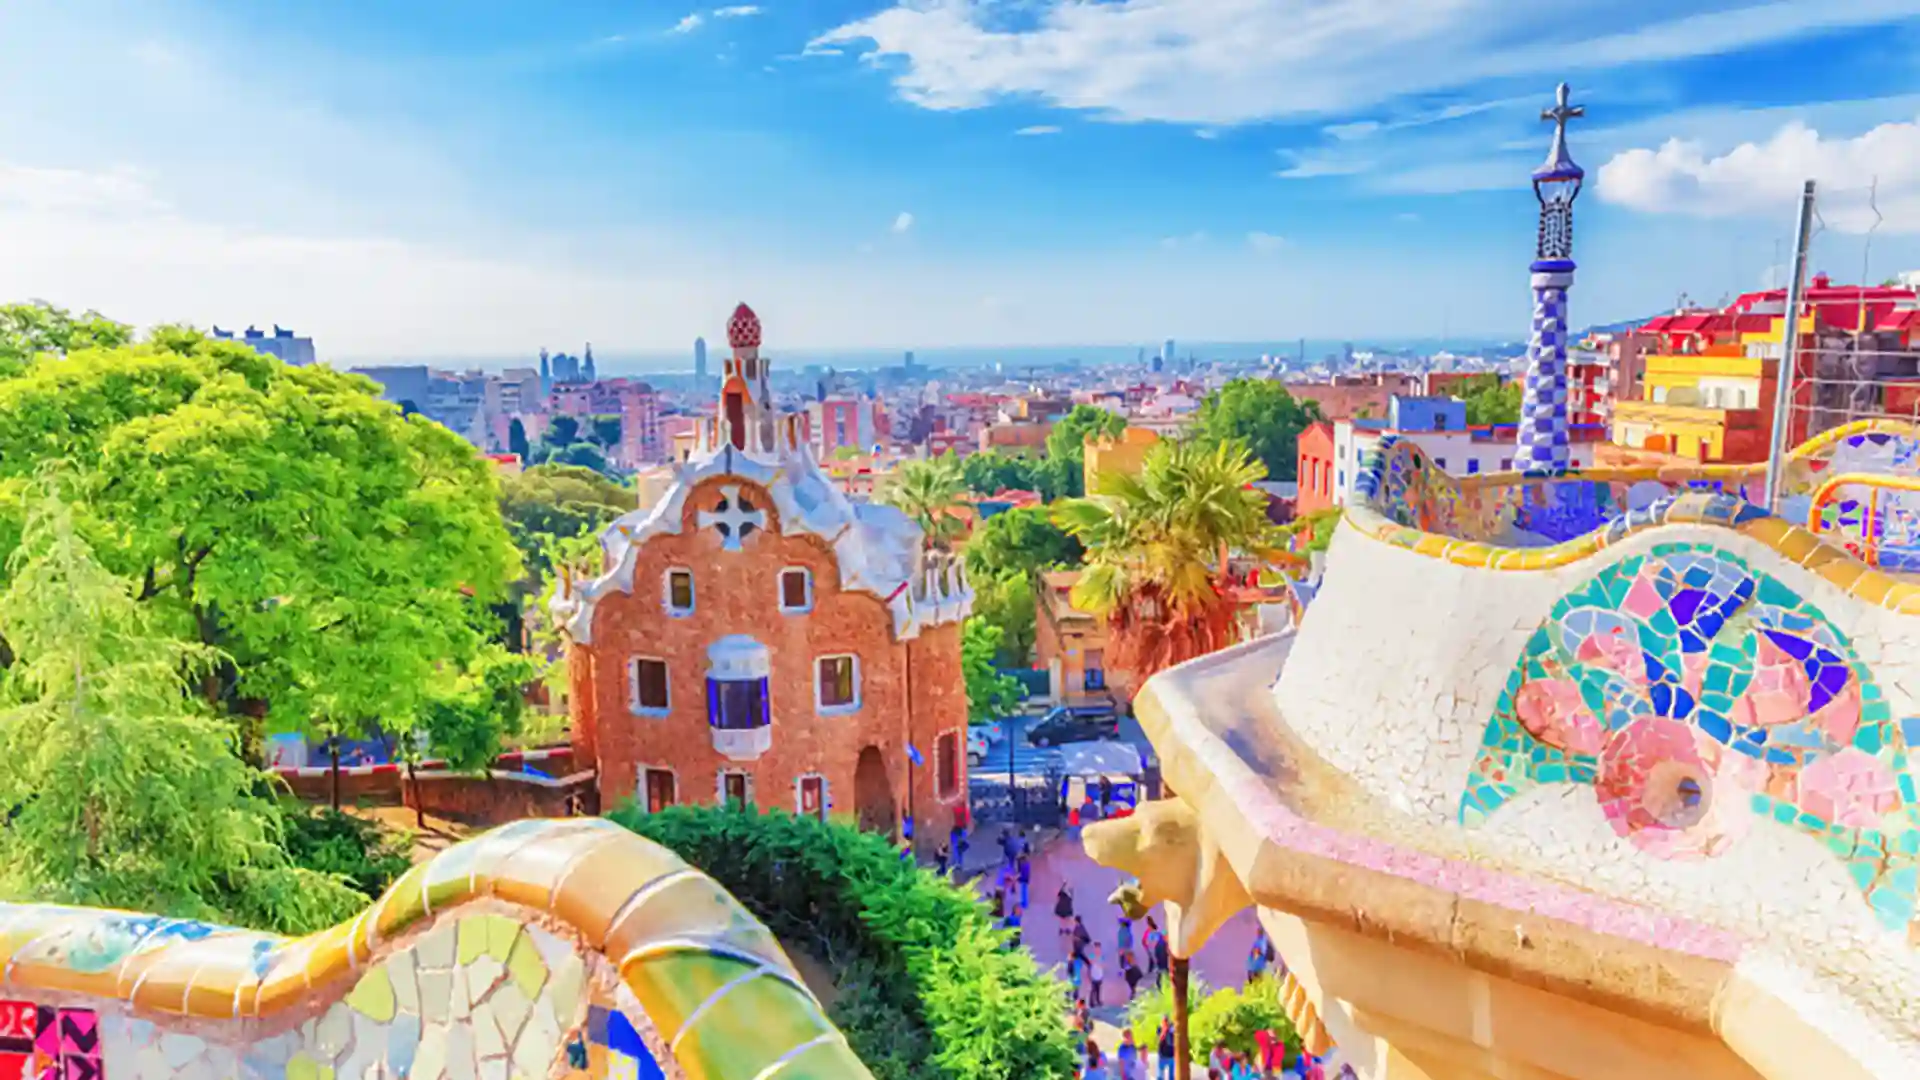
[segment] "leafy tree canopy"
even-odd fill
[[[638,507],[635,492],[592,468],[558,464],[538,465],[500,479],[500,512],[530,574],[544,574],[552,569],[546,549],[552,538],[569,538],[598,533],[618,517]]]
[[[990,722],[1017,709],[1025,696],[1020,681],[997,671],[995,665],[1003,634],[999,627],[979,616],[966,619],[962,629],[962,667],[968,698],[970,723]]]
[[[6,829],[0,829],[0,893],[8,898],[125,908],[302,933],[341,921],[369,901],[341,878],[295,867],[281,841],[279,809],[263,792],[265,776],[234,754],[231,725],[213,716],[182,679],[183,674],[204,670],[217,659],[211,647],[180,640],[156,627],[156,608],[135,599],[136,585],[103,568],[84,538],[58,472],[48,468],[15,493],[24,512],[0,597],[0,625],[16,654],[0,699],[0,805],[10,808]]]
[[[1038,569],[1078,565],[1085,554],[1081,544],[1052,521],[1045,507],[1033,506],[1004,511],[982,520],[967,544],[965,554],[969,574],[977,576],[998,576],[1009,571],[1030,574]]]
[[[1280,381],[1268,379],[1241,378],[1230,381],[1204,398],[1193,422],[1193,439],[1210,447],[1236,441],[1245,446],[1264,467],[1267,477],[1285,482],[1297,478],[1297,439],[1309,424],[1324,419],[1317,402],[1296,400]]]
[[[1025,455],[1010,455],[997,450],[987,450],[972,454],[962,460],[961,466],[964,483],[968,490],[980,495],[993,495],[1005,490],[1040,491],[1045,462]]]
[[[1517,423],[1521,410],[1522,388],[1518,382],[1503,383],[1497,374],[1483,374],[1463,382],[1457,391],[1458,395],[1465,403],[1466,420],[1469,425],[1476,426]]]
[[[0,384],[0,558],[18,548],[25,516],[24,485],[49,460],[74,462],[75,530],[112,574],[138,582],[135,592],[159,632],[220,651],[220,663],[201,688],[211,702],[240,715],[267,709],[271,727],[348,732],[374,720],[391,732],[415,713],[426,686],[470,661],[497,625],[488,611],[519,573],[518,559],[501,518],[492,470],[472,447],[447,430],[380,401],[372,382],[323,367],[294,368],[246,347],[175,329],[138,344],[73,351],[65,360],[36,362]]]
[[[0,305],[0,377],[18,373],[33,359],[41,354],[63,355],[71,351],[93,348],[111,348],[126,344],[132,339],[132,329],[92,311],[76,316],[65,310],[42,302]]]
[[[1047,454],[1041,492],[1049,501],[1084,495],[1084,446],[1087,439],[1104,435],[1118,435],[1126,426],[1125,417],[1093,405],[1079,404],[1057,421],[1049,432],[1046,444]]]
[[[1001,668],[1025,667],[1031,663],[1036,634],[1036,598],[1032,574],[1012,569],[996,575],[969,576],[975,593],[974,617],[992,625],[1001,632],[994,663]]]

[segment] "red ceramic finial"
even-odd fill
[[[761,344],[761,324],[756,314],[744,303],[740,303],[736,308],[728,323],[728,336],[730,346],[735,349],[756,348]]]

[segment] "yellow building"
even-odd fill
[[[1700,462],[1745,463],[1763,460],[1769,449],[1772,410],[1784,319],[1770,315],[1685,312],[1653,320],[1644,329],[1661,337],[1663,347],[1645,357],[1640,400],[1617,402],[1613,408],[1612,443],[1629,449],[1661,452]]]
[[[1131,425],[1121,431],[1119,435],[1090,437],[1084,442],[1083,457],[1083,480],[1085,490],[1092,492],[1095,488],[1095,479],[1101,472],[1116,472],[1124,474],[1138,474],[1148,453],[1162,438],[1151,429]]]

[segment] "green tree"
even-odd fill
[[[76,317],[66,310],[41,302],[0,305],[0,377],[16,374],[39,354],[64,355],[72,351],[94,348],[111,348],[127,344],[133,337],[131,328],[91,311]]]
[[[528,464],[531,453],[531,447],[528,439],[523,421],[519,417],[515,417],[510,420],[508,440],[508,448],[510,452],[518,456],[523,464]]]
[[[1001,631],[995,664],[1001,668],[1026,667],[1032,662],[1036,633],[1036,597],[1032,575],[1018,571],[1008,571],[995,576],[968,576],[975,592],[974,617],[991,624]]]
[[[424,702],[412,728],[422,737],[397,740],[396,750],[405,764],[408,781],[412,785],[418,826],[425,827],[417,767],[423,751],[446,762],[447,767],[455,772],[481,773],[491,766],[507,739],[521,732],[528,710],[526,688],[540,675],[540,666],[530,657],[494,647],[483,652],[458,679],[437,683]]]
[[[1190,1046],[1207,1051],[1218,1044],[1243,1055],[1256,1056],[1258,1049],[1257,1033],[1269,1029],[1287,1045],[1289,1061],[1298,1055],[1302,1041],[1288,1017],[1280,995],[1281,983],[1277,978],[1261,978],[1241,989],[1227,988],[1211,991],[1201,980],[1193,980],[1189,989],[1198,1002],[1190,1017]],[[1173,1012],[1169,982],[1162,981],[1129,1002],[1126,1024],[1142,1047],[1156,1043],[1160,1021]]]
[[[986,723],[1009,714],[1017,708],[1025,696],[1020,681],[998,671],[994,665],[1003,638],[1000,627],[979,617],[966,619],[962,629],[962,653],[963,675],[968,698],[970,723]]]
[[[883,486],[879,500],[900,510],[920,526],[928,548],[946,549],[963,525],[955,511],[965,490],[960,467],[951,453],[934,458],[910,459],[902,462]]]
[[[1192,430],[1194,440],[1209,447],[1234,442],[1244,445],[1265,468],[1266,476],[1284,482],[1296,479],[1298,436],[1312,423],[1324,419],[1317,402],[1296,400],[1278,380],[1245,378],[1233,380],[1205,397],[1195,417]]]
[[[1055,524],[1044,507],[1035,506],[1008,510],[981,520],[965,549],[968,572],[976,576],[996,576],[1009,571],[1031,573],[1041,569],[1077,566],[1084,556],[1084,549],[1078,541]]]
[[[499,507],[509,535],[521,554],[522,562],[530,576],[544,574],[552,570],[547,548],[553,538],[570,538],[601,531],[623,514],[638,508],[635,492],[591,469],[570,465],[547,464],[524,469],[520,474],[502,477],[499,482]]]
[[[0,383],[0,557],[17,548],[24,519],[23,486],[48,460],[71,460],[76,529],[111,573],[138,582],[135,592],[158,631],[220,652],[200,683],[203,697],[242,722],[243,747],[255,753],[261,728],[349,734],[414,714],[424,689],[466,665],[499,627],[491,611],[520,570],[502,519],[492,470],[470,445],[437,424],[406,417],[376,397],[373,382],[322,366],[295,368],[240,345],[174,329],[140,344],[74,351],[60,364],[34,364]]]
[[[344,919],[368,900],[340,878],[298,869],[281,843],[279,810],[262,792],[266,777],[234,754],[231,725],[211,715],[181,675],[207,669],[217,658],[211,647],[181,641],[156,627],[154,608],[135,599],[136,584],[111,575],[82,538],[59,471],[47,467],[23,487],[24,518],[0,598],[0,625],[17,654],[0,707],[0,805],[10,808],[6,829],[0,829],[0,889],[8,898],[145,910],[306,933]]]
[[[1049,501],[1084,495],[1084,447],[1087,439],[1104,435],[1116,436],[1127,427],[1125,417],[1093,405],[1079,404],[1056,422],[1049,432],[1046,444],[1046,459],[1041,478],[1042,495]]]
[[[1483,374],[1462,382],[1456,393],[1465,403],[1466,421],[1471,426],[1479,426],[1517,423],[1520,415],[1522,388],[1518,382],[1503,382],[1497,374]]]
[[[1225,565],[1232,551],[1265,552],[1274,546],[1274,530],[1266,516],[1266,496],[1248,485],[1262,477],[1261,466],[1237,440],[1210,446],[1195,442],[1161,443],[1147,453],[1140,475],[1104,474],[1096,496],[1064,502],[1053,509],[1056,522],[1087,545],[1087,567],[1073,588],[1073,604],[1108,620],[1114,667],[1126,670],[1142,681],[1161,670],[1232,644],[1237,606],[1224,590]]]
[[[622,418],[618,415],[595,415],[590,417],[586,435],[589,441],[603,449],[610,450],[619,444],[622,434]]]
[[[611,475],[612,468],[601,448],[590,442],[574,442],[543,457],[543,463],[557,465],[587,468],[605,475]]]
[[[961,463],[963,481],[968,490],[979,495],[990,496],[1005,490],[1038,491],[1044,463],[1026,455],[1009,455],[997,450],[986,450],[966,456]]]

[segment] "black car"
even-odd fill
[[[1029,728],[1027,734],[1028,742],[1037,747],[1045,747],[1074,742],[1118,738],[1120,721],[1117,711],[1109,706],[1057,706]]]

